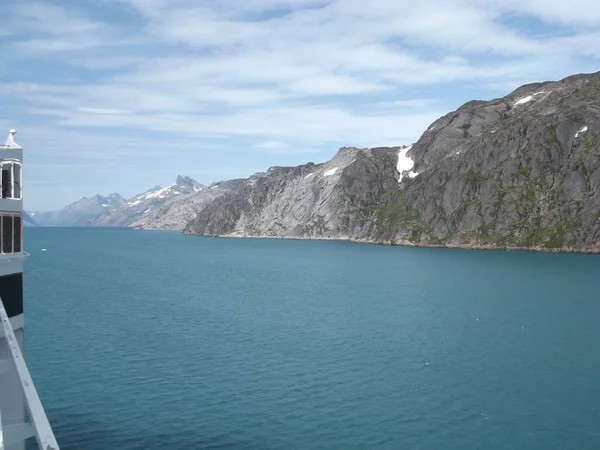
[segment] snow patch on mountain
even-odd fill
[[[408,151],[412,149],[412,145],[402,148],[398,152],[398,156],[397,169],[399,176],[398,183],[401,183],[405,172],[408,172],[407,175],[410,179],[415,177],[419,174],[411,170],[414,166],[414,162],[411,158],[407,156]]]

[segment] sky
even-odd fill
[[[152,187],[172,184],[178,174],[190,176],[203,183],[246,176],[274,165],[291,165],[329,160],[341,146],[368,147],[409,144],[417,140],[433,121],[471,99],[487,100],[503,96],[525,83],[560,79],[571,74],[600,71],[600,2],[589,0],[299,0],[2,0],[0,35],[0,133],[17,128],[16,142],[24,147],[24,199],[27,210],[55,210],[81,197],[118,192],[127,197]]]

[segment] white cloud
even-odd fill
[[[276,150],[274,151],[282,150],[288,148],[287,144],[277,141],[263,141],[265,142],[260,142],[255,145],[254,147],[256,148],[270,150]]]
[[[84,68],[91,71],[113,69],[122,69],[141,63],[146,59],[141,56],[135,56],[132,55],[128,56],[88,56],[76,57],[69,60],[68,63],[74,66]]]
[[[392,145],[398,142],[412,142],[417,136],[414,130],[423,130],[444,111],[413,114],[409,112],[396,112],[392,114],[384,110],[376,114],[365,115],[327,106],[312,105],[304,107],[283,107],[255,108],[227,114],[209,115],[199,120],[197,116],[184,114],[174,115],[129,114],[125,111],[88,108],[80,108],[76,111],[58,109],[40,110],[40,113],[60,118],[60,123],[71,128],[76,127],[95,128],[99,127],[114,128],[122,128],[152,132],[158,131],[196,139],[200,142],[205,137],[229,137],[263,139],[266,135],[281,140],[293,141],[302,144],[311,143],[315,144],[343,142],[350,144],[373,146],[384,143]],[[258,146],[271,151],[272,147]]]
[[[107,26],[103,23],[88,19],[83,15],[75,13],[71,8],[66,8],[39,1],[33,1],[29,2],[18,2],[12,9],[12,13],[19,21],[13,28],[24,31],[34,31],[38,33],[46,33],[53,35],[71,36],[76,35],[93,33]]]
[[[401,109],[412,108],[423,108],[432,105],[436,103],[436,99],[409,99],[407,100],[401,100],[385,101],[377,102],[375,105],[379,107],[390,108],[388,109],[395,108]]]
[[[170,153],[190,156],[195,148],[214,148],[214,139],[222,140],[224,148],[248,148],[255,152],[290,154],[343,144],[363,146],[410,144],[433,122],[450,108],[470,99],[465,88],[457,95],[456,86],[472,86],[478,96],[496,97],[522,83],[552,79],[598,67],[600,8],[596,1],[516,0],[422,0],[417,3],[402,0],[328,0],[104,0],[87,11],[85,2],[63,7],[47,2],[22,0],[3,10],[9,25],[2,30],[11,37],[3,43],[1,98],[4,104],[12,104],[30,134],[50,133],[53,138],[45,141],[44,150],[66,151],[57,136],[61,133],[79,145],[79,152],[121,158],[168,145]],[[116,146],[111,135],[116,129],[122,137]],[[161,133],[161,144],[154,143],[156,133]],[[518,17],[519,28],[509,24]]]
[[[305,155],[319,153],[320,149],[315,147],[308,146],[298,143],[298,140],[292,140],[288,142],[276,141],[260,141],[253,145],[253,148],[264,153],[284,155]]]
[[[490,6],[500,11],[521,14],[525,14],[536,17],[546,22],[571,26],[576,26],[583,25],[597,27],[600,23],[600,9],[596,0],[576,0],[567,2],[560,0],[530,0],[526,2],[519,0],[490,0]],[[473,0],[473,4],[480,4],[480,0]]]

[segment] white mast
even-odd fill
[[[16,135],[16,131],[15,129],[11,129],[4,145],[5,148],[10,149],[21,149],[22,151],[22,147],[21,147],[15,143],[14,138],[15,133]]]

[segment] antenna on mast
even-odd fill
[[[17,144],[16,143],[14,139],[14,135],[17,133],[16,129],[9,129],[9,134],[3,147],[7,149],[21,149],[21,147]]]

